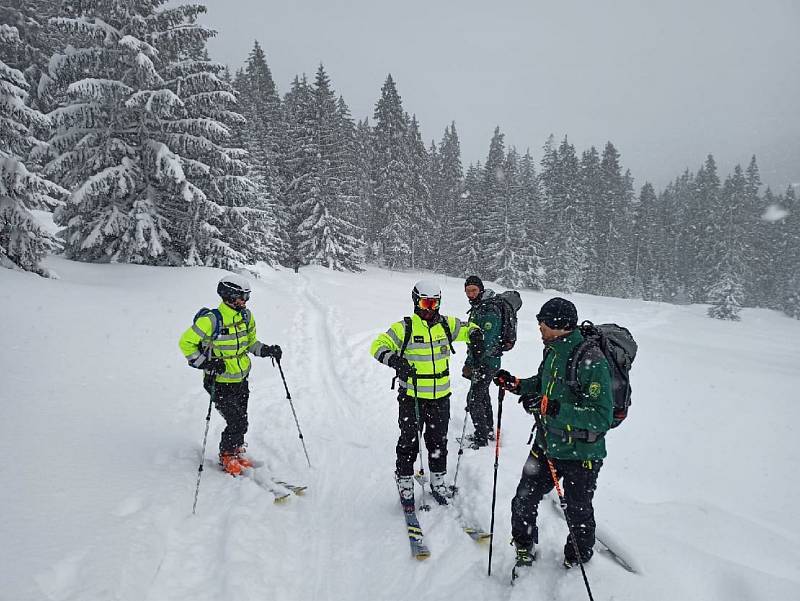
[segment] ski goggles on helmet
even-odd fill
[[[422,297],[418,300],[417,304],[420,309],[427,310],[437,310],[440,305],[440,299],[433,297]]]
[[[246,291],[244,292],[232,293],[228,295],[227,299],[228,297],[232,301],[241,300],[248,301],[250,297],[250,291]]]

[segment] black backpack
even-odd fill
[[[609,366],[614,404],[612,428],[617,427],[627,416],[631,400],[631,389],[629,373],[638,348],[629,330],[616,324],[603,324],[595,325],[589,321],[584,321],[579,327],[584,339],[573,351],[568,360],[566,382],[573,394],[579,397],[584,396],[577,378],[577,367],[591,349],[598,349],[606,359]]]
[[[501,331],[502,351],[510,351],[515,345],[517,338],[517,314],[522,305],[522,300],[519,292],[511,290],[497,294],[484,302],[497,306],[501,317]]]

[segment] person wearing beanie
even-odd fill
[[[584,564],[591,559],[595,540],[595,522],[592,502],[599,472],[606,454],[604,435],[611,427],[613,415],[613,399],[608,362],[597,346],[591,346],[576,369],[580,394],[576,395],[566,382],[568,359],[584,339],[578,324],[576,305],[563,298],[555,297],[545,303],[536,316],[545,350],[544,357],[535,376],[520,379],[501,369],[495,376],[494,383],[519,396],[526,412],[540,415],[543,428],[537,428],[536,437],[525,464],[512,504],[512,534],[517,553],[515,573],[532,565],[538,540],[537,519],[539,502],[554,486],[548,463],[552,461],[558,478],[562,478],[567,505],[566,516],[572,526],[580,556],[579,558],[568,536],[564,549],[564,566],[569,567],[581,560]]]
[[[470,275],[464,282],[465,293],[470,304],[469,321],[481,328],[484,334],[482,343],[468,345],[467,357],[461,375],[470,380],[471,384],[466,403],[475,430],[471,440],[466,441],[470,447],[476,450],[488,445],[489,440],[494,438],[493,430],[494,426],[491,399],[489,392],[492,380],[501,365],[502,343],[501,337],[502,329],[502,314],[498,303],[494,302],[495,292],[490,289],[485,289],[483,282],[477,275]]]

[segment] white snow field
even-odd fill
[[[361,274],[341,274],[314,267],[294,272],[260,268],[251,301],[261,340],[283,346],[283,366],[313,467],[308,469],[279,373],[268,359],[255,359],[251,380],[249,450],[266,464],[259,473],[309,485],[308,493],[279,505],[253,478],[232,478],[213,468],[223,419],[213,413],[196,516],[191,511],[208,401],[199,372],[187,367],[176,342],[200,306],[216,306],[219,270],[83,264],[52,257],[45,262],[60,280],[0,269],[0,408],[0,597],[3,601],[389,600],[588,599],[579,570],[564,571],[559,562],[567,529],[548,500],[541,508],[539,558],[530,575],[511,588],[510,503],[526,454],[531,421],[510,394],[504,404],[492,577],[487,577],[488,546],[470,540],[446,510],[418,513],[432,557],[422,563],[412,559],[393,479],[397,421],[391,370],[373,361],[368,349],[372,338],[411,311],[410,288],[421,276],[438,278],[444,289],[443,312],[464,317],[468,307],[460,279],[371,269]],[[800,471],[800,322],[767,310],[744,310],[739,324],[705,318],[706,308],[574,295],[581,318],[627,325],[641,346],[633,371],[634,402],[627,422],[608,435],[609,456],[600,474],[595,508],[599,527],[639,566],[639,574],[628,573],[601,551],[586,568],[596,600],[800,600]],[[465,452],[458,480],[466,516],[489,529],[494,449]],[[551,293],[523,292],[519,341],[503,365],[522,377],[534,374],[542,353],[534,316]],[[453,477],[468,381],[454,376],[448,474]],[[465,354],[461,345],[450,370],[458,374]]]

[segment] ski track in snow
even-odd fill
[[[396,391],[389,390],[392,372],[369,357],[369,342],[391,322],[406,313],[407,284],[415,278],[371,269],[365,275],[337,274],[314,268],[299,273],[265,271],[254,283],[254,310],[261,340],[284,348],[283,367],[313,467],[308,468],[279,373],[270,360],[254,358],[249,409],[249,451],[265,463],[251,477],[231,478],[215,466],[223,419],[213,411],[196,514],[191,513],[208,397],[194,372],[187,375],[173,344],[199,294],[216,275],[210,270],[163,270],[125,266],[90,266],[54,259],[64,278],[58,283],[0,270],[3,282],[34,293],[9,296],[0,288],[0,309],[18,310],[13,298],[50,295],[58,299],[31,326],[37,346],[67,318],[100,349],[105,333],[72,309],[81,302],[113,319],[145,323],[144,333],[138,339],[121,330],[116,359],[77,343],[78,358],[98,362],[107,379],[74,383],[78,395],[64,397],[78,417],[45,432],[63,447],[83,421],[98,427],[76,431],[77,442],[106,429],[105,448],[119,465],[106,483],[83,476],[79,464],[67,481],[54,479],[53,508],[65,500],[71,512],[82,503],[97,511],[97,526],[73,536],[57,522],[0,522],[21,548],[21,577],[4,565],[2,601],[195,601],[231,599],[318,600],[358,599],[569,600],[587,598],[579,569],[560,568],[567,527],[547,499],[540,506],[538,557],[530,573],[511,588],[510,503],[527,453],[530,424],[513,395],[505,396],[498,481],[492,578],[486,578],[488,546],[473,543],[445,508],[418,514],[432,556],[422,563],[412,559],[393,480],[394,451],[397,435]],[[778,332],[800,333],[796,323],[763,311],[748,312],[740,325],[703,319],[704,306],[683,307],[576,295],[581,310],[630,327],[640,343],[632,421],[609,440],[609,460],[600,475],[596,504],[599,531],[610,532],[639,565],[641,574],[629,574],[600,549],[586,569],[596,599],[626,600],[791,599],[800,579],[795,523],[776,518],[790,503],[786,494],[773,497],[777,504],[757,503],[752,481],[712,480],[738,473],[726,464],[694,461],[702,452],[746,460],[735,446],[744,431],[764,446],[798,414],[788,400],[797,383],[795,346],[779,343]],[[476,451],[465,449],[458,477],[460,505],[466,520],[489,530],[494,446]],[[115,361],[126,352],[147,369],[163,362],[183,372],[157,372],[165,391],[151,385],[153,419],[126,423],[125,404],[137,409],[139,373],[127,380]],[[753,356],[765,357],[770,376],[759,381],[778,418],[754,421],[761,414],[729,373],[750,364]],[[540,356],[535,329],[525,326],[504,367],[524,377],[534,372]],[[455,375],[449,429],[449,478],[454,477],[468,383]],[[159,322],[151,321],[147,285],[161,291],[170,287],[187,291]],[[41,382],[7,383],[29,405],[64,386],[53,374]],[[270,477],[310,486],[306,493],[276,505],[267,488]],[[691,435],[731,403],[739,403],[711,444]],[[692,416],[670,419],[671,388],[679,380]],[[31,483],[4,468],[3,489],[18,491],[26,501]],[[29,362],[34,355],[19,335],[23,327],[11,323],[12,350]],[[794,483],[775,479],[783,469],[775,456],[764,477],[783,490],[796,490]],[[524,320],[549,294],[524,292]],[[458,314],[460,280],[447,288],[448,314]],[[51,367],[72,376],[80,364],[61,354]],[[2,503],[18,521],[25,515],[21,503],[11,496]],[[683,335],[700,323],[712,341]],[[460,343],[450,369],[457,375],[465,354]],[[7,427],[3,436],[17,449],[23,438]],[[726,350],[726,362],[709,360],[709,348]],[[351,301],[379,307],[363,315]],[[664,437],[679,430],[681,447]],[[756,350],[739,343],[745,331]],[[81,462],[91,444],[76,447]],[[113,436],[127,453],[109,447]],[[108,403],[109,390],[117,392],[116,405]],[[37,543],[47,561],[37,563]],[[657,479],[647,469],[652,462],[659,470]],[[357,300],[346,290],[356,282]],[[59,408],[47,404],[39,416]],[[146,344],[157,337],[158,351]],[[745,474],[758,473],[744,462]],[[747,504],[729,500],[739,494]]]

